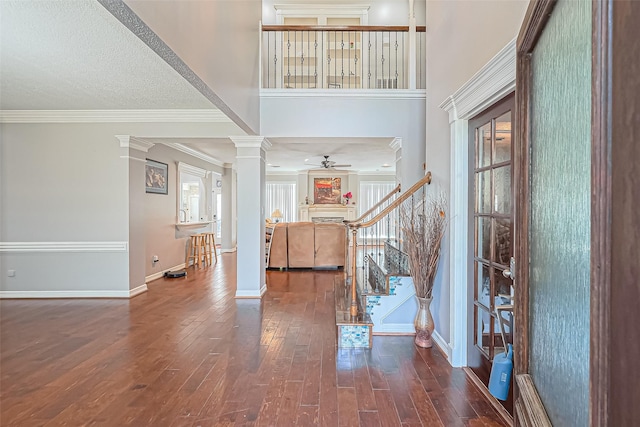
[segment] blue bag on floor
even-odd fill
[[[508,344],[508,349],[506,353],[501,353],[494,357],[489,382],[489,392],[495,397],[500,400],[506,400],[509,392],[510,383],[513,367],[513,349],[512,344]]]

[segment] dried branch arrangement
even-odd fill
[[[401,224],[404,240],[404,251],[408,254],[410,273],[413,280],[417,296],[423,298],[431,298],[441,250],[441,243],[446,229],[447,219],[445,211],[447,205],[443,194],[433,197],[428,197],[424,195],[417,199],[407,199],[400,210]]]

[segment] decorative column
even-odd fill
[[[396,183],[404,186],[406,185],[408,189],[412,184],[403,180],[401,175],[402,171],[402,138],[397,137],[388,145],[393,149],[395,153],[395,163]]]
[[[222,182],[221,192],[222,196],[221,225],[221,253],[228,253],[236,251],[236,172],[233,168],[233,165],[229,163],[224,163],[224,171],[221,178]]]
[[[229,138],[235,143],[237,151],[237,283],[236,298],[260,298],[266,291],[265,260],[265,188],[266,152],[271,146],[268,140],[261,136],[234,136]]]
[[[149,260],[146,260],[145,217],[145,175],[146,153],[155,144],[127,135],[115,135],[120,142],[121,152],[120,157],[127,160],[129,165],[128,172],[129,176],[128,181],[129,185],[128,190],[129,197],[128,206],[129,215],[128,234],[129,274],[129,296],[132,297],[147,290],[145,266]]]

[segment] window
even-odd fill
[[[207,194],[205,190],[205,184],[204,180],[208,171],[184,163],[178,162],[178,177],[179,181],[178,186],[179,191],[178,198],[178,209],[177,216],[178,222],[195,222],[207,220],[208,207],[211,202],[207,198]]]
[[[360,183],[359,206],[359,217],[387,195],[396,187],[396,183],[391,181],[381,182],[368,181]],[[397,222],[398,218],[395,210],[389,214],[389,220],[383,220],[375,226],[370,228],[366,233],[368,238],[387,239],[387,237],[393,240],[395,237],[398,225]],[[387,206],[383,205],[368,216],[371,218]],[[360,230],[364,233],[366,230]],[[361,234],[361,238],[365,237]]]
[[[270,218],[272,213],[278,208],[282,214],[281,222],[293,222],[297,221],[297,186],[295,182],[267,182],[266,187],[265,217]]]

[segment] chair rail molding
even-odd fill
[[[89,241],[85,242],[0,242],[0,253],[14,253],[37,252],[128,252],[128,242],[124,241],[104,242],[96,242]]]
[[[451,202],[451,222],[450,271],[451,282],[450,317],[451,331],[449,347],[450,361],[453,367],[467,366],[468,307],[470,302],[467,289],[470,278],[467,263],[469,250],[468,237],[469,188],[469,164],[468,121],[481,112],[515,90],[516,72],[516,39],[514,38],[469,80],[440,104],[440,108],[448,112],[451,131]]]

